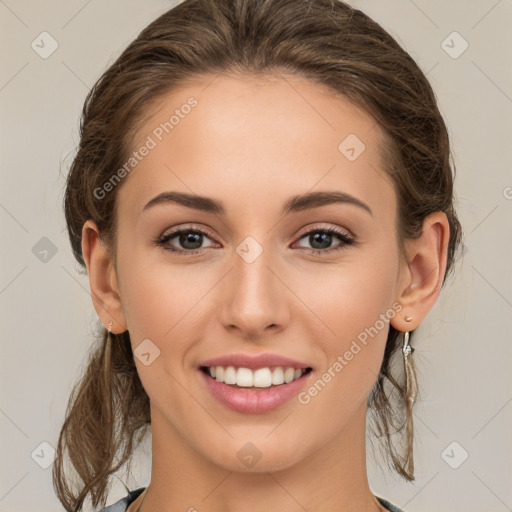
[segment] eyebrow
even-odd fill
[[[284,205],[282,209],[281,215],[302,211],[326,205],[341,203],[354,205],[363,209],[373,216],[371,208],[365,203],[359,199],[349,194],[343,192],[333,191],[326,192],[322,191],[317,191],[291,197]],[[226,210],[222,202],[211,198],[175,191],[170,191],[161,193],[150,200],[143,208],[142,212],[160,204],[175,203],[190,208],[219,215],[226,215]]]

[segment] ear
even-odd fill
[[[449,224],[446,215],[442,212],[433,212],[424,219],[422,234],[418,239],[406,241],[406,261],[401,264],[399,283],[396,300],[403,306],[402,313],[393,317],[391,324],[394,328],[402,332],[411,331],[419,326],[436,303],[440,293],[446,268],[449,237]],[[413,321],[406,322],[404,317],[410,316]]]
[[[115,269],[110,257],[102,245],[98,229],[93,220],[87,220],[82,229],[82,251],[87,270],[93,303],[95,309],[103,324],[107,327],[112,320],[112,324],[110,331],[114,333],[119,333],[124,332],[127,328],[121,301],[119,288]]]

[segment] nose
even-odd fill
[[[250,262],[234,251],[233,258],[233,267],[226,277],[220,311],[220,320],[226,329],[235,333],[247,340],[258,340],[263,338],[271,332],[275,333],[283,329],[288,322],[290,316],[287,301],[290,295],[284,283],[279,277],[279,271],[272,259],[270,251],[264,250],[254,261]]]

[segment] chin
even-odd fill
[[[220,451],[216,450],[214,454],[209,450],[208,457],[212,463],[222,467],[227,470],[240,473],[264,473],[285,470],[299,463],[305,455],[300,453],[298,449],[291,446],[284,449],[280,439],[276,437],[275,442],[241,441],[238,442],[231,440],[229,445],[225,445]],[[232,449],[228,449],[231,445]]]

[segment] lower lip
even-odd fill
[[[204,371],[199,370],[208,388],[214,397],[220,402],[229,408],[239,412],[255,414],[267,412],[276,409],[290,400],[298,394],[314,372],[312,370],[304,374],[298,379],[287,384],[258,389],[247,389],[235,388],[217,381],[208,375]]]

